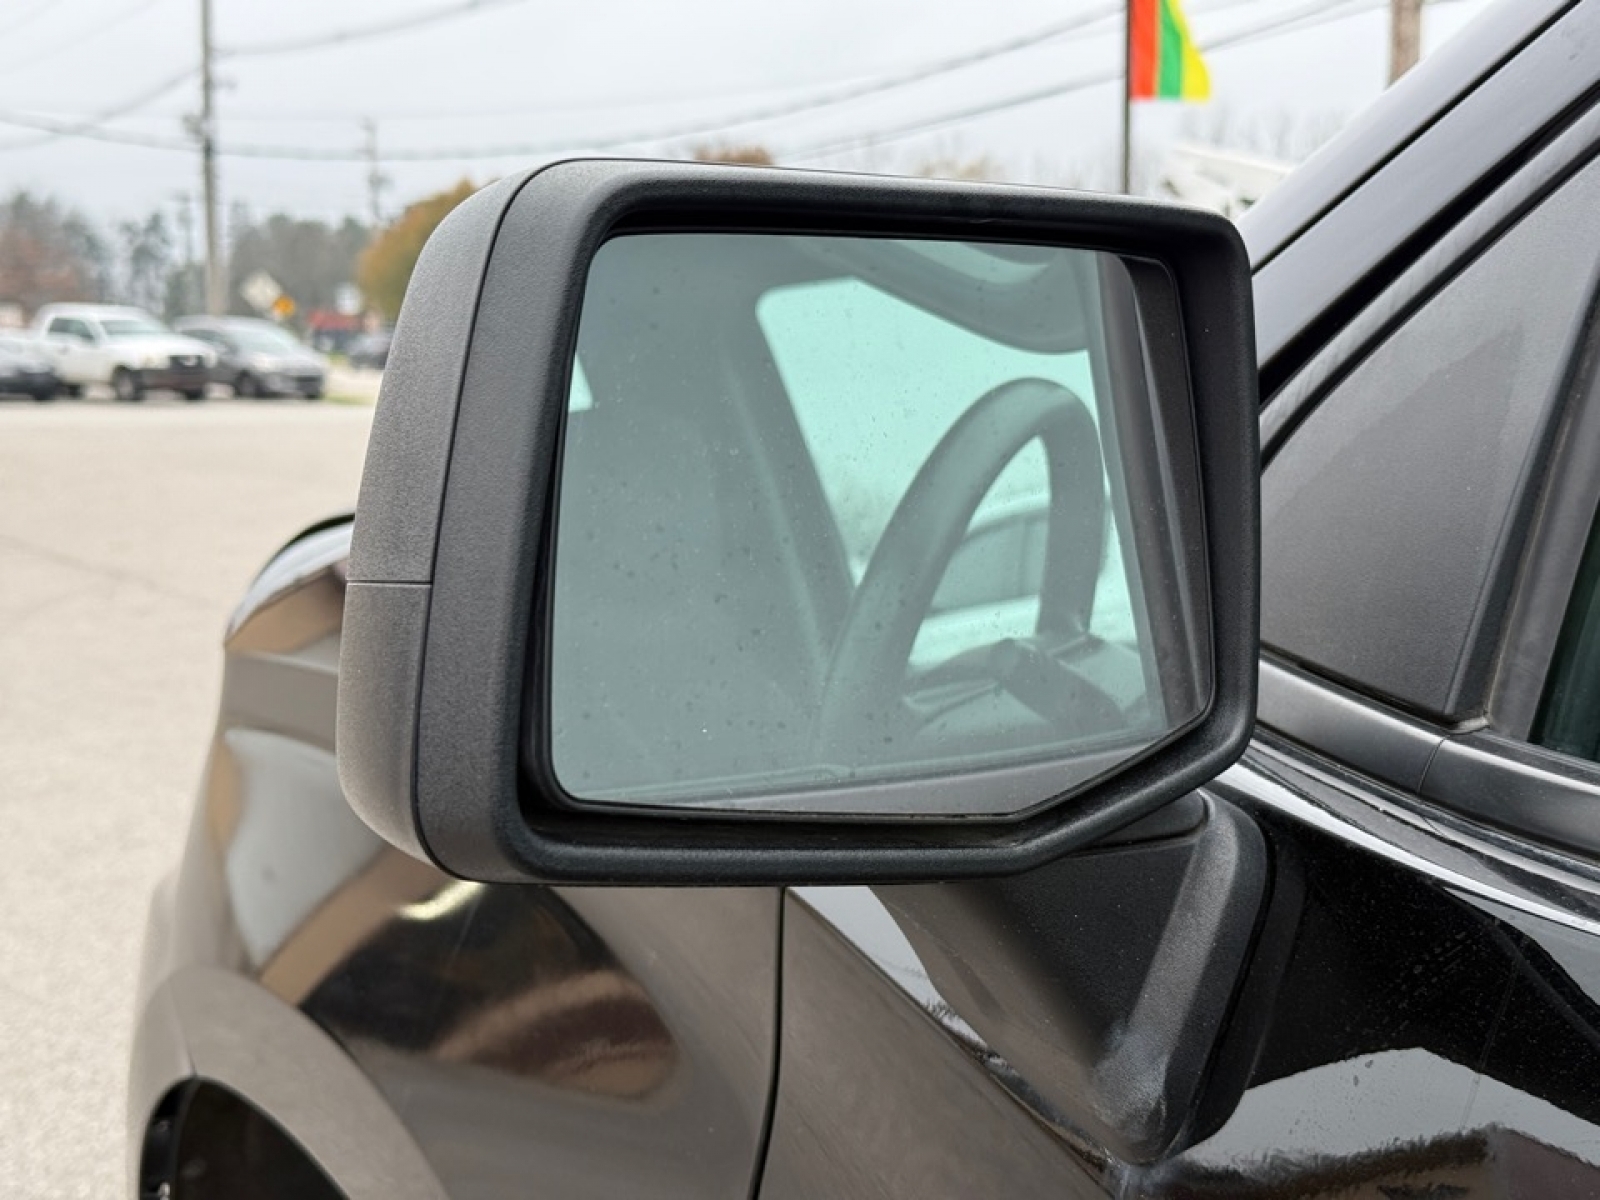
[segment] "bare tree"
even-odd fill
[[[51,198],[41,198],[20,190],[0,205],[0,300],[17,303],[30,313],[51,300],[102,300],[110,289],[110,255],[102,238],[84,216]]]
[[[766,166],[774,165],[775,160],[768,150],[758,144],[732,145],[704,145],[695,147],[692,152],[693,159],[697,161]]]
[[[919,177],[966,181],[1007,181],[1007,174],[998,161],[986,153],[971,157],[959,157],[939,155],[922,160],[914,167],[913,173]]]
[[[174,242],[164,214],[158,210],[142,220],[121,222],[116,228],[120,246],[121,268],[115,298],[124,303],[156,312],[163,310],[168,294],[169,279],[177,267],[174,257]]]

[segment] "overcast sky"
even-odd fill
[[[784,162],[907,171],[930,159],[989,158],[1009,178],[1108,186],[1115,177],[1119,85],[1107,82],[902,137],[905,128],[1117,70],[1122,56],[1120,20],[1105,18],[1065,35],[862,98],[734,127],[719,135],[644,136],[710,128],[773,107],[805,105],[1109,11],[1112,0],[670,0],[481,0],[476,10],[382,36],[339,38],[414,15],[466,7],[465,0],[214,0],[220,145],[269,151],[360,155],[364,118],[374,119],[388,187],[380,196],[385,213],[465,177],[481,183],[537,161],[550,145],[640,139],[615,151],[681,155],[698,143],[760,143]],[[1253,37],[1208,53],[1215,98],[1207,107],[1140,105],[1135,133],[1150,156],[1174,137],[1222,123],[1242,137],[1269,125],[1305,130],[1348,117],[1380,93],[1387,68],[1385,0],[1186,0],[1191,26],[1201,44],[1259,31]],[[0,118],[81,123],[125,106],[198,63],[199,0],[0,0]],[[21,188],[58,195],[104,221],[176,205],[199,188],[194,152],[55,137],[0,122],[0,195]],[[243,202],[257,216],[278,210],[330,219],[370,210],[366,163],[223,157],[222,203]],[[163,143],[183,141],[183,116],[198,108],[198,80],[191,77],[103,127]],[[1488,0],[1438,0],[1425,10],[1424,49],[1429,52],[1485,8]],[[322,44],[263,53],[289,41]],[[473,151],[514,150],[501,157],[473,157]]]

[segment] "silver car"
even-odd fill
[[[320,399],[325,392],[327,361],[284,328],[263,320],[233,317],[184,317],[174,324],[180,332],[210,344],[218,354],[213,380],[229,385],[240,397],[300,396],[306,399]]]

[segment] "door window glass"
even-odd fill
[[[1270,462],[1263,477],[1263,641],[1288,657],[1411,709],[1454,720],[1482,707],[1463,668],[1466,648],[1484,621],[1492,620],[1509,573],[1501,568],[1520,553],[1519,519],[1541,467],[1550,422],[1558,410],[1567,365],[1592,293],[1600,234],[1600,166],[1591,164],[1469,264],[1351,371],[1315,409]]]
[[[1597,523],[1586,550],[1559,638],[1539,711],[1532,732],[1532,741],[1548,748],[1591,761],[1600,761],[1600,522]]]
[[[85,341],[93,340],[93,334],[89,326],[81,320],[69,318],[56,318],[52,320],[49,332]]]

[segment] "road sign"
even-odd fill
[[[271,304],[271,314],[279,320],[286,320],[294,315],[296,309],[296,305],[292,298],[286,294],[282,294]]]
[[[266,271],[258,270],[247,277],[241,285],[240,293],[246,301],[259,312],[265,313],[271,310],[283,293],[281,286]]]

